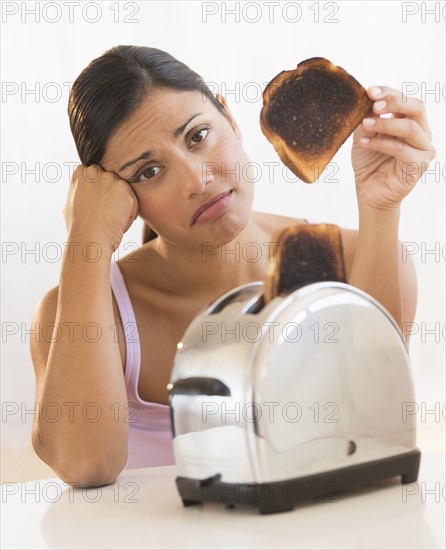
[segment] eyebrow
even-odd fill
[[[120,172],[126,168],[134,164],[140,160],[146,160],[155,155],[155,150],[148,150],[143,153],[136,158],[131,160],[127,162],[120,168]],[[192,120],[200,115],[204,113],[197,113],[192,115],[188,120],[173,132],[173,137],[179,137],[183,133],[185,129]]]

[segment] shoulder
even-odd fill
[[[36,306],[33,313],[33,318],[34,322],[38,322],[42,327],[50,323],[54,323],[56,318],[59,296],[59,285],[47,291],[39,301]],[[112,292],[112,298],[115,314],[118,311],[114,295]],[[30,339],[32,344],[33,339]]]
[[[37,304],[33,312],[32,319],[32,326],[37,330],[38,337],[30,339],[30,352],[36,374],[39,379],[44,373],[49,354],[52,341],[52,337],[49,331],[51,326],[57,328],[56,322],[59,298],[59,285],[52,288],[44,294]],[[113,292],[111,293],[113,306],[114,320],[119,332],[119,346],[121,358],[123,365],[125,360],[125,340],[122,328],[119,309]]]
[[[289,226],[303,224],[307,224],[308,222],[306,219],[283,216],[275,214],[267,213],[263,212],[253,211],[252,215],[254,216],[259,227],[266,233],[271,236],[277,231]]]
[[[123,256],[115,262],[119,267],[120,272],[123,276],[126,287],[130,294],[133,288],[140,285],[146,290],[150,289],[151,285],[150,277],[153,269],[148,269],[148,266],[155,266],[158,258],[158,255],[155,249],[155,240],[147,242]]]
[[[261,212],[255,212],[259,225],[268,235],[273,236],[275,232],[289,226],[312,223],[305,218],[296,218]],[[347,278],[348,281],[350,275],[358,243],[358,230],[356,229],[340,227],[343,252]],[[329,223],[319,219],[317,222],[311,222],[313,223]]]

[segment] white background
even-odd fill
[[[241,129],[248,156],[261,167],[254,206],[258,210],[334,223],[344,227],[358,227],[353,173],[350,161],[351,137],[332,160],[338,172],[310,186],[299,181],[289,171],[275,167],[274,182],[269,182],[265,162],[279,162],[277,155],[260,130],[261,89],[280,71],[294,68],[299,61],[320,55],[343,67],[365,86],[387,85],[424,100],[437,154],[429,172],[403,202],[399,239],[412,244],[419,283],[419,299],[416,320],[418,332],[412,337],[411,352],[420,411],[444,406],[444,370],[445,330],[444,295],[445,237],[444,233],[445,113],[445,2],[287,2],[275,7],[273,2],[242,3],[226,2],[141,2],[2,2],[2,187],[1,191],[2,271],[2,356],[1,377],[3,412],[15,402],[21,412],[34,406],[34,377],[29,348],[32,311],[44,293],[59,283],[60,255],[66,235],[62,212],[69,183],[70,165],[79,162],[66,115],[69,86],[91,60],[117,44],[145,45],[164,49],[194,69],[217,91],[225,93],[229,105]],[[2,451],[30,450],[31,415],[2,415]],[[128,242],[140,244],[142,224],[138,219],[126,234],[118,255]],[[444,432],[444,418],[430,414],[430,425]],[[17,481],[6,467],[2,479]],[[437,326],[437,334],[425,334],[425,330]],[[421,430],[428,428],[420,414]],[[25,173],[37,167],[37,174]],[[437,254],[423,254],[436,248]],[[37,9],[37,15],[25,12]]]

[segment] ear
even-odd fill
[[[231,125],[236,135],[240,142],[242,142],[242,136],[239,128],[232,114],[227,105],[225,98],[219,93],[217,93],[215,97],[218,102],[223,106],[225,113],[224,113],[226,117]]]

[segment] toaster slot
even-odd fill
[[[230,396],[231,394],[230,390],[224,383],[217,379],[206,377],[190,377],[188,378],[180,379],[172,384],[169,384],[167,388],[170,396],[179,395],[197,395],[220,396]]]
[[[248,314],[256,314],[260,312],[263,308],[265,305],[265,299],[263,291],[262,293],[256,296],[254,301],[249,302],[248,307],[244,312]]]
[[[263,286],[263,282],[254,282],[239,287],[227,293],[220,297],[207,312],[210,315],[220,313],[227,305],[238,302],[243,302],[255,296]]]

